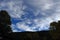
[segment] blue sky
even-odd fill
[[[31,31],[33,32],[45,30],[49,30],[49,25],[51,22],[60,20],[60,1],[58,0],[8,0],[10,1],[6,0],[0,0],[0,10],[6,10],[9,14],[11,17],[11,23],[12,21],[11,27],[13,32],[18,32]]]

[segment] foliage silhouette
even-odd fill
[[[60,39],[59,36],[60,38],[60,21],[56,22],[54,22],[50,23],[50,27],[51,31],[50,29],[50,35],[54,38],[52,39],[56,40]]]
[[[8,34],[12,32],[11,27],[10,28],[11,22],[10,17],[7,11],[3,10],[1,10],[0,13],[0,33],[4,38],[5,40],[5,37],[8,37]]]

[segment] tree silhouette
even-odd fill
[[[52,30],[56,30],[57,22],[54,22],[50,23],[50,29]]]
[[[56,40],[60,39],[59,36],[60,38],[60,21],[56,22],[54,22],[50,23],[50,30],[51,28],[50,33],[54,40]]]
[[[7,11],[3,10],[1,10],[0,13],[0,34],[5,37],[8,37],[8,34],[12,32],[11,27],[10,29],[11,22],[10,17]]]

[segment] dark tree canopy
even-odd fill
[[[0,13],[0,28],[1,32],[5,32],[6,33],[10,31],[11,31],[10,24],[11,26],[11,22],[10,17],[7,11],[3,10],[1,10]]]
[[[53,22],[49,24],[51,25],[49,26],[56,26],[57,22]]]
[[[50,23],[50,28],[51,30],[55,30],[56,26],[57,26],[57,22],[54,22]]]
[[[56,22],[54,22],[50,23],[50,28],[53,30],[50,30],[50,33],[54,40],[56,40],[60,39],[60,21]]]
[[[56,22],[54,22],[50,23],[50,28],[54,29],[55,28],[57,29],[55,30],[60,30],[60,21]]]
[[[0,13],[0,19],[1,23],[3,23],[11,25],[10,17],[7,11],[3,10],[1,10]]]

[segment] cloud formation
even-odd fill
[[[5,2],[7,1],[2,1],[0,4],[0,10],[7,10],[9,13],[12,19],[13,18],[17,20],[23,20],[11,25],[13,32],[17,32],[26,31],[35,31],[33,32],[38,31],[45,30],[49,30],[49,25],[52,21],[56,21],[60,20],[60,2],[58,1],[56,2],[52,0],[44,0],[46,1],[40,0],[12,0],[14,1],[10,0],[10,1]]]
[[[22,0],[14,0],[16,1],[12,0],[14,1],[10,0],[12,1],[6,1],[8,2],[4,1],[3,0],[0,4],[0,8],[2,8],[0,10],[7,10],[9,12],[11,17],[14,18],[21,18],[21,14],[22,16],[24,14],[23,10],[22,6],[23,8],[22,4],[23,4]]]

